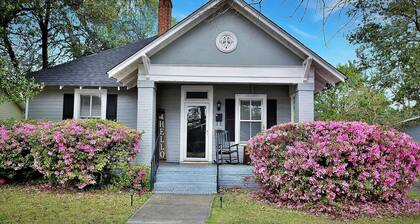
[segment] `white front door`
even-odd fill
[[[181,91],[181,111],[180,156],[180,162],[212,162],[212,121],[213,115],[212,117],[213,90],[212,86],[182,86]]]

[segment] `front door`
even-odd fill
[[[208,121],[208,104],[202,103],[186,103],[184,108],[185,118],[184,120],[185,124],[184,129],[186,132],[185,156],[185,160],[190,161],[207,161],[208,139],[209,128]]]

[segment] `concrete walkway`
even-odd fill
[[[141,208],[128,220],[127,224],[135,224],[139,223],[146,224],[178,224],[183,223],[194,224],[205,223],[210,214],[213,199],[213,195],[182,195],[160,194],[153,194],[149,201]]]

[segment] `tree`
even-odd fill
[[[45,68],[77,58],[81,56],[97,52],[102,50],[119,46],[149,36],[155,28],[157,0],[103,0],[99,1],[91,0],[20,0],[16,1],[10,0],[0,2],[1,18],[0,35],[3,39],[0,43],[2,53],[7,55],[15,68],[19,67],[26,71],[36,70],[40,67]]]
[[[359,60],[359,64],[363,70],[370,72],[369,83],[379,91],[385,91],[392,99],[396,103],[404,109],[409,108],[416,108],[417,112],[420,113],[420,21],[419,13],[420,1],[416,0],[390,0],[388,1],[375,0],[371,1],[361,1],[357,4],[353,4],[353,12],[360,12],[362,20],[356,29],[349,37],[351,43],[359,45],[357,52]]]
[[[356,67],[354,63],[349,62],[347,65],[341,65],[337,68],[348,77],[347,81],[337,85],[317,94],[315,100],[316,120],[334,120],[357,121],[361,121],[378,124],[394,124],[399,121],[398,111],[391,107],[391,103],[384,93],[369,87],[366,83],[366,77],[362,75],[361,71]]]
[[[26,79],[24,74],[40,68],[47,68],[56,64],[63,63],[76,58],[101,51],[106,49],[120,46],[151,35],[154,31],[157,18],[157,0],[1,0],[0,6],[0,91],[4,93],[8,99],[17,102],[21,102],[39,92],[42,87],[30,79]]]
[[[32,79],[26,78],[24,74],[15,69],[7,63],[4,59],[0,58],[0,92],[3,94],[0,94],[0,103],[7,101],[11,101],[19,103],[24,102],[28,98],[30,98],[37,94],[42,90],[43,86],[37,83]]]

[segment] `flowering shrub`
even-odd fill
[[[114,122],[99,120],[67,120],[62,122],[40,121],[26,123],[19,121],[9,124],[5,123],[0,125],[0,178],[5,177],[10,179],[19,171],[23,170],[38,171],[52,183],[67,186],[77,186],[80,190],[89,185],[96,185],[103,186],[111,182],[113,169],[128,167],[129,162],[133,160],[139,150],[140,134],[133,130]]]
[[[140,134],[132,130],[113,122],[98,120],[68,120],[60,122],[47,124],[37,132],[33,141],[32,152],[35,168],[52,182],[63,185],[76,186],[80,189],[82,189],[89,185],[97,184],[102,185],[109,183],[111,170],[126,165],[134,158],[139,149]]]
[[[30,123],[26,123],[19,121],[16,122],[10,121],[0,123],[0,177],[6,177],[10,179],[15,177],[16,175],[20,175],[24,177],[28,177],[34,172],[33,165],[33,158],[30,153],[31,145],[29,141],[29,137],[35,133],[36,125]]]
[[[149,178],[149,172],[147,167],[143,166],[131,166],[129,167],[125,167],[120,169],[119,168],[117,173],[112,177],[111,181],[111,185],[113,188],[120,189],[132,189],[136,191],[141,194],[145,193],[150,187],[148,182]]]
[[[264,200],[284,206],[307,209],[313,212],[327,213],[333,216],[341,215],[352,217],[359,215],[368,215],[389,213],[394,214],[420,212],[420,201],[408,201],[407,194],[420,170],[420,145],[409,136],[403,133],[394,130],[359,122],[313,122],[296,124],[292,123],[275,126],[250,140],[250,157],[255,168],[254,173],[256,181],[261,185],[260,195]]]

